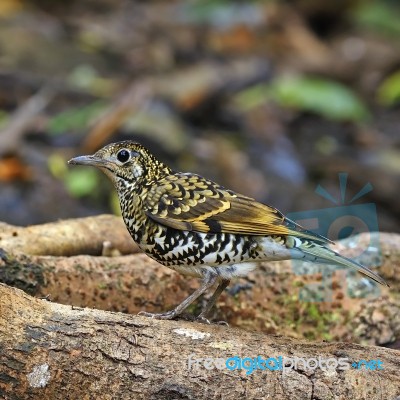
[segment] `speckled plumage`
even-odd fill
[[[198,175],[190,173],[175,172],[158,160],[143,146],[130,140],[105,146],[92,156],[83,156],[72,159],[69,163],[76,164],[92,165],[100,168],[113,182],[117,190],[125,223],[133,239],[146,254],[160,263],[181,273],[203,278],[202,286],[172,311],[162,314],[143,313],[158,318],[168,319],[177,316],[193,301],[219,280],[218,288],[200,317],[204,317],[211,308],[218,296],[229,283],[231,278],[245,275],[257,266],[257,261],[269,261],[295,258],[318,262],[340,264],[357,269],[380,283],[385,283],[381,278],[369,269],[341,256],[326,247],[328,240],[302,228],[282,215],[279,211],[274,208],[257,202],[253,199],[227,189]]]

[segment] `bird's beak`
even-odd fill
[[[93,166],[98,167],[104,166],[107,162],[107,161],[101,158],[97,157],[93,155],[87,155],[83,156],[79,156],[74,158],[68,161],[68,164],[77,165],[89,165]]]

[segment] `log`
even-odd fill
[[[186,296],[198,286],[198,279],[189,279],[157,263],[142,253],[131,255],[111,257],[82,255],[67,257],[14,255],[0,250],[0,282],[19,288],[32,295],[68,305],[79,307],[93,307],[105,310],[136,313],[144,309],[155,312],[174,307]]]
[[[21,227],[11,225],[4,223],[0,223],[0,248],[13,253],[21,253],[33,255],[38,255],[69,256],[83,254],[99,255],[108,248],[114,249],[118,250],[121,254],[129,254],[137,252],[138,248],[130,236],[121,217],[110,215],[100,215],[98,216],[65,220],[44,224]]]
[[[162,312],[173,308],[198,287],[199,279],[184,276],[163,266],[141,253],[116,257],[92,256],[83,255],[67,257],[14,255],[0,250],[0,282],[19,288],[34,296],[77,307],[89,307],[132,314],[144,310],[152,312]],[[301,313],[308,314],[307,308],[301,311],[307,304],[298,299],[300,286],[295,283],[315,280],[314,274],[309,277],[294,275],[290,270],[290,260],[261,265],[259,269],[243,279],[233,282],[230,288],[222,294],[212,315],[212,319],[225,320],[233,326],[240,326],[247,329],[301,337],[296,327],[287,327],[286,320],[301,319]],[[400,324],[395,324],[390,329],[391,334],[378,335],[383,331],[389,332],[388,327],[380,321],[378,329],[371,329],[372,321],[363,331],[375,332],[372,336],[347,325],[355,319],[348,319],[347,314],[350,307],[355,311],[365,308],[365,299],[353,299],[343,296],[333,302],[316,304],[325,314],[336,313],[335,325],[339,334],[332,335],[332,339],[341,340],[360,341],[352,332],[360,332],[360,336],[371,344],[384,344],[383,338],[389,338],[392,342],[400,338]],[[200,299],[190,309],[188,314],[200,314],[203,304]],[[340,285],[341,274],[334,281],[337,295],[342,294],[344,290]],[[308,326],[313,329],[313,321],[302,321],[303,330]],[[400,307],[396,306],[389,314],[400,313]],[[328,324],[319,334],[330,331]],[[281,309],[279,319],[276,313],[277,309]],[[282,309],[282,304],[286,304],[287,309]],[[383,308],[381,304],[373,308]],[[390,299],[385,300],[389,307]],[[390,295],[393,291],[385,289]],[[297,317],[293,316],[293,312],[298,313]],[[392,273],[393,265],[389,271]]]
[[[314,343],[282,337],[249,332],[233,328],[182,321],[160,321],[142,317],[90,309],[78,309],[34,298],[19,290],[0,283],[0,397],[7,400],[28,399],[211,399],[273,399],[277,400],[326,399],[395,399],[400,393],[400,352],[396,350],[345,343]],[[230,357],[259,357],[287,357],[284,370],[254,370],[251,374],[248,368],[228,370],[223,362]],[[315,367],[314,361],[310,363],[311,369],[298,360],[296,368],[289,368],[295,357],[330,359],[345,358],[356,365],[362,360],[376,360],[374,366],[348,369]],[[189,356],[197,362],[188,367]],[[213,362],[210,358],[223,360]]]
[[[31,295],[68,305],[123,312],[132,314],[144,310],[151,312],[162,312],[173,308],[198,287],[198,279],[183,276],[161,265],[140,253],[115,257],[81,255],[61,256],[46,256],[34,254],[60,253],[63,248],[69,255],[81,252],[100,254],[104,239],[114,238],[113,246],[117,249],[127,250],[131,240],[120,218],[111,216],[98,216],[24,228],[7,225],[0,235],[0,282],[22,289]],[[400,250],[400,235],[380,232],[379,239],[383,262],[378,271],[390,284],[392,288],[379,288],[380,296],[375,301],[362,298],[350,298],[347,292],[343,271],[336,272],[330,284],[332,288],[332,300],[311,304],[301,300],[300,292],[305,284],[323,282],[321,274],[307,275],[293,275],[291,261],[261,263],[260,268],[250,274],[247,278],[232,282],[229,289],[222,294],[211,316],[212,320],[226,320],[231,325],[251,330],[302,338],[358,342],[356,343],[400,346],[400,305],[395,296],[399,286]],[[370,242],[369,234],[361,234],[357,246],[338,243],[338,250],[347,256],[353,256]],[[188,310],[189,314],[200,314],[203,304],[200,299]],[[7,245],[7,252],[1,251],[1,245]],[[84,242],[79,241],[84,236]]]

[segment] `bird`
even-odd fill
[[[94,154],[75,157],[67,162],[71,164],[97,167],[110,178],[118,194],[122,217],[131,236],[143,252],[159,263],[184,275],[201,278],[201,286],[173,309],[162,313],[153,313],[142,311],[138,314],[149,317],[168,320],[178,317],[197,299],[217,284],[216,289],[197,318],[200,321],[208,321],[207,317],[218,298],[233,278],[243,277],[255,269],[260,262],[293,259],[325,264],[334,264],[355,269],[382,285],[388,285],[381,277],[367,267],[339,254],[328,247],[331,240],[302,227],[282,214],[278,209],[224,187],[195,173],[175,171],[154,156],[146,147],[134,141],[128,140],[106,145]]]

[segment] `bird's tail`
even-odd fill
[[[385,286],[389,286],[384,279],[367,267],[353,260],[343,256],[332,250],[322,245],[309,240],[302,239],[291,236],[289,242],[291,242],[291,246],[293,258],[300,259],[306,261],[334,264],[349,267],[357,270],[371,279]]]

